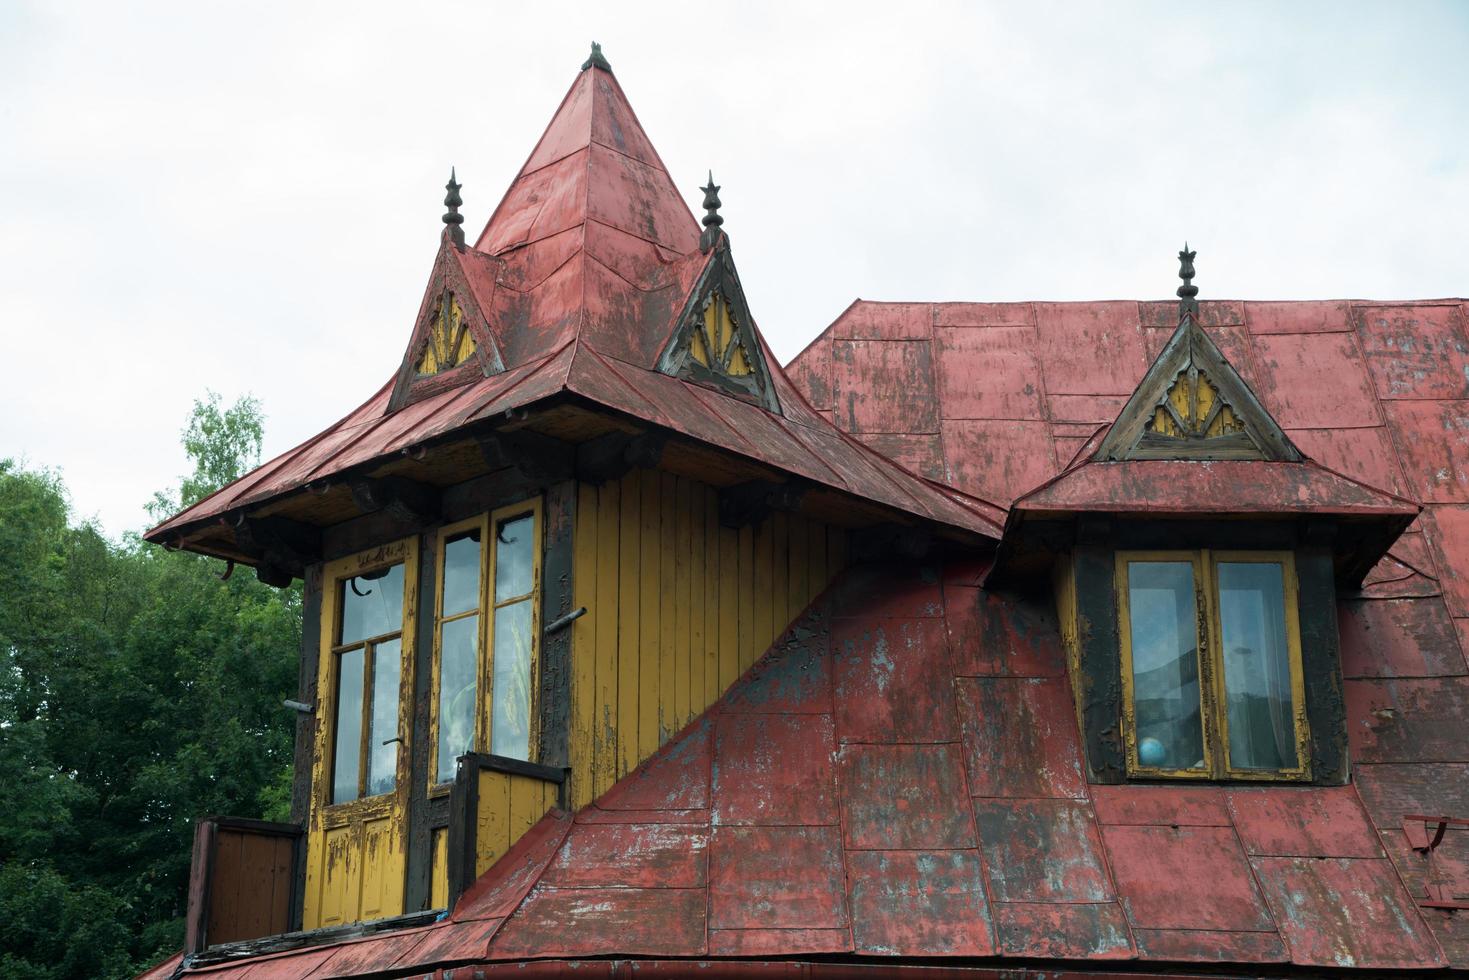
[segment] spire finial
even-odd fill
[[[601,45],[594,40],[591,44],[591,52],[588,58],[581,66],[582,71],[592,68],[599,68],[610,73],[612,70],[610,64],[603,55]]]
[[[1196,298],[1199,288],[1191,283],[1195,273],[1193,262],[1197,251],[1190,251],[1186,241],[1184,249],[1177,254],[1180,262],[1179,278],[1183,280],[1183,285],[1177,289],[1176,294],[1180,299],[1179,313],[1181,317],[1186,314],[1191,314],[1196,317],[1200,311]]]
[[[724,219],[717,211],[722,206],[718,194],[721,186],[714,184],[711,170],[708,176],[708,184],[700,189],[704,192],[703,207],[707,212],[702,221],[704,228],[700,241],[701,252],[708,253],[719,237]]]
[[[447,193],[443,203],[449,208],[442,218],[451,239],[457,246],[463,246],[466,242],[462,227],[464,217],[458,213],[458,209],[463,203],[459,193],[462,186],[457,182],[455,169],[451,166],[451,177],[449,182],[445,185]]]

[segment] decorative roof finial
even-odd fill
[[[581,70],[584,71],[590,68],[599,68],[610,73],[612,70],[610,64],[603,55],[601,45],[597,42],[593,41],[591,44],[591,52],[588,58],[581,66]]]
[[[451,239],[457,246],[463,246],[465,242],[465,237],[461,226],[464,219],[462,215],[458,213],[458,209],[463,203],[459,193],[462,186],[456,180],[455,169],[451,167],[451,177],[449,182],[445,185],[447,193],[443,203],[450,209],[442,216],[442,220],[446,226]]]
[[[707,185],[700,188],[705,194],[702,206],[707,212],[702,221],[704,228],[700,241],[700,250],[705,253],[709,252],[720,236],[724,218],[717,213],[722,204],[718,196],[720,186],[713,184],[712,169],[709,173]]]
[[[1180,299],[1179,313],[1181,317],[1186,314],[1191,314],[1196,317],[1200,311],[1196,297],[1200,289],[1191,282],[1195,274],[1193,263],[1197,251],[1190,251],[1186,242],[1183,250],[1178,253],[1180,263],[1179,278],[1183,280],[1183,285],[1177,289],[1176,294]]]

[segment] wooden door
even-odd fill
[[[417,587],[417,539],[408,539],[328,564],[323,577],[324,602],[319,662],[311,815],[309,823],[304,927],[309,929],[395,916],[404,912],[413,697],[413,648]]]

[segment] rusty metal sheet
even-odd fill
[[[1209,328],[1228,326],[1242,326],[1245,322],[1244,303],[1232,300],[1200,300],[1196,320],[1200,325]],[[1138,303],[1140,322],[1144,328],[1174,330],[1180,322],[1179,305],[1177,301],[1142,302]]]
[[[1079,395],[1048,392],[1046,400],[1050,419],[1055,422],[1110,424],[1118,417],[1130,394],[1104,395]]]
[[[1082,771],[1075,710],[1069,682],[1064,678],[1023,678],[989,677],[958,679],[957,684],[970,791],[975,797],[1086,798],[1086,784]]]
[[[1058,472],[1047,422],[1036,420],[954,420],[944,419],[941,426],[949,483],[957,488],[1003,505],[1043,483]]]
[[[1056,799],[1052,800],[974,800],[974,810],[990,882],[990,895],[995,902],[1062,902],[1085,903],[1107,902],[1116,899],[1107,873],[1097,829],[1089,805],[1077,801]]]
[[[475,249],[491,254],[496,254],[514,246],[535,240],[532,229],[542,208],[549,199],[564,191],[566,184],[585,172],[585,150],[578,149],[566,154],[554,163],[519,175],[508,190],[475,243]]]
[[[830,465],[830,461],[810,451],[809,447],[793,434],[792,428],[760,408],[685,382],[679,382],[680,387],[690,398],[690,404],[700,406],[756,447],[755,458],[803,474],[830,485],[845,486],[845,476],[840,467]]]
[[[834,929],[848,926],[840,835],[837,827],[726,827],[716,827],[711,845],[709,868],[709,927],[713,929]]]
[[[1256,393],[1281,428],[1335,428],[1368,427],[1382,424],[1374,390],[1351,334],[1293,334],[1255,335],[1254,340],[1257,375]]]
[[[1367,763],[1469,761],[1469,727],[1463,720],[1469,717],[1469,676],[1419,679],[1348,680],[1345,685],[1349,744],[1353,761]]]
[[[595,802],[603,810],[628,810],[639,811],[708,809],[712,773],[711,720],[707,716],[689,726],[631,773],[619,780]]]
[[[1252,856],[1281,856],[1376,858],[1385,856],[1368,817],[1352,787],[1301,787],[1273,786],[1231,789],[1228,798],[1236,829],[1247,853]]]
[[[606,955],[610,939],[623,955],[690,957],[706,953],[706,893],[704,889],[648,888],[552,888],[537,885],[516,914],[505,923],[490,945],[490,959],[596,956]]]
[[[1374,488],[1402,495],[1404,491],[1404,482],[1396,450],[1386,427],[1348,429],[1296,429],[1287,431],[1287,436],[1308,457],[1335,471]]]
[[[1381,837],[1388,854],[1410,897],[1415,902],[1428,899],[1430,879],[1441,886],[1446,886],[1450,895],[1469,894],[1469,831],[1457,828],[1448,832],[1434,853],[1432,872],[1423,852],[1413,849],[1413,844],[1403,830],[1384,830]],[[1461,912],[1420,907],[1417,912],[1433,934],[1450,964],[1462,968],[1469,967],[1469,918]]]
[[[1100,903],[1046,903],[1004,903],[995,905],[994,914],[1001,953],[1008,956],[1042,959],[1124,959],[1133,957],[1134,951],[1126,921],[1120,906],[1114,902]]]
[[[985,889],[985,876],[978,850],[943,850],[939,851],[858,851],[847,854],[853,936],[858,952],[897,956],[986,956],[995,953],[993,930]]]
[[[915,619],[836,619],[831,636],[837,735],[841,741],[874,742],[949,742],[958,736],[953,686],[944,621],[933,618]]]
[[[1348,678],[1424,677],[1466,674],[1466,665],[1455,626],[1442,601],[1435,597],[1375,600],[1338,601],[1338,620],[1342,673]]]
[[[831,337],[838,339],[871,339],[875,340],[930,339],[932,329],[932,303],[894,303],[857,300],[827,329]]]
[[[200,971],[191,971],[184,976],[199,975],[215,980],[297,980],[304,977],[313,976],[319,967],[338,952],[337,945],[307,949],[299,949],[283,954],[255,959],[239,965],[232,969]]]
[[[832,353],[833,339],[828,332],[822,334],[785,367],[784,372],[813,410],[820,412],[833,411],[834,399]]]
[[[1352,330],[1347,302],[1343,301],[1288,301],[1284,302],[1245,302],[1245,311],[1248,325],[1253,334],[1287,334],[1346,333]]]
[[[592,887],[701,888],[705,886],[706,852],[709,834],[706,828],[663,824],[580,824],[574,827],[540,879],[541,884],[551,887]]]
[[[788,956],[852,952],[853,945],[850,930],[844,929],[710,929],[708,939],[710,956],[758,959]]]
[[[1133,926],[1144,929],[1200,929],[1248,932],[1272,931],[1275,926],[1255,884],[1251,868],[1232,829],[1217,827],[1175,827],[1104,826],[1102,831],[1110,864],[1125,909]]]
[[[1130,395],[1149,364],[1143,344],[1137,302],[1093,302],[1089,303],[1036,303],[1035,308],[1039,355],[1048,394],[1093,394]]]
[[[853,849],[909,849],[974,847],[976,840],[970,813],[964,803],[968,798],[958,745],[948,744],[868,745],[846,744],[838,752],[838,773],[846,846]]]
[[[1033,326],[1034,320],[1032,304],[1028,303],[951,302],[933,304],[933,318],[935,327],[978,327]]]
[[[1059,677],[1066,674],[1065,659],[1051,602],[946,583],[945,592],[949,641],[955,675],[966,676]]]
[[[591,80],[596,72],[581,72],[576,78],[522,169],[522,174],[530,174],[585,147],[590,140],[593,103],[598,94]]]
[[[1469,399],[1469,350],[1457,306],[1437,306],[1414,304],[1405,306],[1355,307],[1354,312],[1364,356],[1376,383],[1379,396],[1384,399]]]
[[[639,123],[617,81],[612,74],[592,71],[580,73],[591,78],[594,94],[590,122],[590,137],[592,141],[616,150],[653,167],[662,169],[662,163],[646,134]]]
[[[819,606],[807,612],[778,640],[771,651],[760,659],[720,700],[720,709],[724,714],[741,713],[831,714],[832,708],[831,661],[829,655],[830,635],[824,608]]]
[[[426,965],[477,958],[487,955],[490,940],[504,920],[499,918],[492,918],[459,922],[441,923],[428,931],[410,959],[414,963]],[[403,965],[407,966],[409,961],[405,960]]]
[[[832,348],[835,421],[839,427],[850,432],[934,433],[938,431],[938,403],[936,399],[931,344],[927,341],[884,341],[835,339]]]
[[[1438,567],[1445,603],[1450,613],[1456,617],[1469,617],[1469,518],[1469,506],[1455,505],[1428,506],[1420,519],[1424,526],[1424,533]]]
[[[661,167],[644,163],[593,142],[589,149],[586,186],[585,217],[605,223],[630,234],[640,235],[681,254],[688,254],[698,247],[699,228],[688,208],[666,172]]]
[[[902,619],[944,616],[943,593],[939,576],[932,567],[924,565],[889,565],[867,564],[848,569],[827,594],[833,619],[856,617],[866,621],[889,618]]]
[[[1108,511],[1120,513],[1249,514],[1307,513],[1411,518],[1419,510],[1414,504],[1351,481],[1313,464],[1221,460],[1209,461],[1137,460],[1113,463],[1090,463],[1077,467],[1050,484],[1016,502],[1015,509],[1035,511]]]
[[[1386,859],[1355,859],[1257,858],[1252,860],[1295,964],[1373,969],[1402,969],[1444,966],[1440,951]]]
[[[345,943],[337,947],[335,953],[313,971],[311,976],[319,978],[350,977],[368,975],[389,970],[400,962],[413,962],[416,949],[425,938],[424,930],[416,929],[381,934],[367,939]]]
[[[1469,401],[1393,401],[1385,404],[1390,424],[1394,431],[1412,496],[1427,503],[1461,503],[1469,500]]]
[[[1251,347],[1251,338],[1243,326],[1205,326],[1206,332],[1220,350],[1227,361],[1253,390],[1256,380]],[[1143,330],[1145,347],[1150,364],[1162,351],[1177,329],[1177,318],[1172,324],[1164,328]]]
[[[909,433],[862,433],[857,436],[862,443],[914,473],[927,479],[945,483],[947,476],[947,465],[944,459],[941,435],[937,433],[913,434]]]
[[[1036,337],[1034,327],[941,328],[934,331],[939,404],[945,419],[1005,419],[1024,420],[1043,419],[1041,371],[1035,359]]]
[[[1232,824],[1224,788],[1209,786],[1170,786],[1135,784],[1095,785],[1090,788],[1098,821],[1105,825],[1178,826],[1209,826],[1228,827]]]
[[[725,714],[716,718],[713,784],[713,818],[714,824],[829,825],[837,822],[836,795],[832,758],[835,741],[830,715],[797,714]]]
[[[572,826],[572,816],[553,808],[534,825],[462,895],[451,913],[451,919],[455,922],[491,918],[501,918],[511,915],[553,858]]]
[[[1193,930],[1158,930],[1136,929],[1132,931],[1136,940],[1140,957],[1147,959],[1186,962],[1239,963],[1266,963],[1289,962],[1289,952],[1277,931],[1259,932]]]

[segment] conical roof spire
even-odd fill
[[[457,183],[455,169],[451,166],[451,177],[449,182],[445,185],[447,193],[444,201],[449,210],[442,216],[442,220],[447,227],[449,236],[456,246],[462,246],[466,243],[462,225],[464,218],[457,210],[463,203],[459,193],[462,185]]]
[[[718,195],[721,186],[714,184],[711,169],[706,186],[700,188],[704,193],[702,207],[707,211],[701,222],[704,227],[700,241],[700,250],[706,254],[718,240],[724,219],[718,212],[721,202]]]
[[[1179,278],[1183,280],[1183,284],[1177,289],[1176,294],[1180,299],[1179,313],[1181,318],[1188,313],[1197,317],[1199,309],[1196,297],[1200,289],[1191,282],[1195,274],[1193,263],[1197,251],[1190,251],[1186,242],[1183,250],[1178,253],[1180,263]]]

